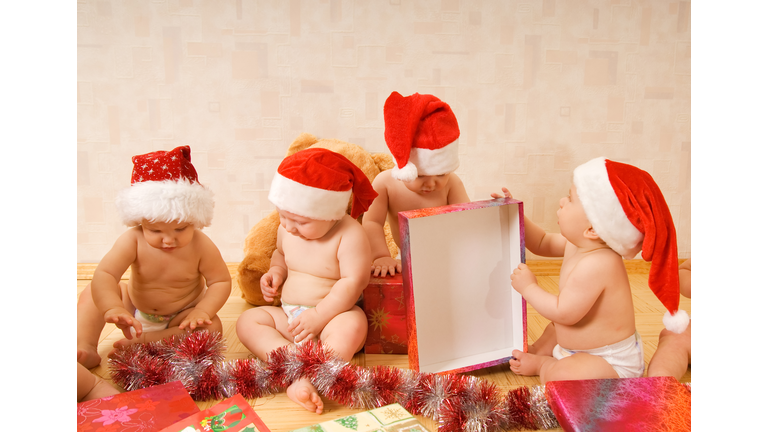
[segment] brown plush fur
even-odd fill
[[[245,257],[238,267],[237,276],[242,295],[246,302],[255,305],[281,305],[279,294],[271,303],[264,300],[261,293],[260,278],[269,270],[271,257],[276,247],[277,230],[279,223],[277,211],[273,212],[253,226],[246,237],[244,248]],[[381,172],[395,166],[390,155],[383,153],[372,154],[357,145],[333,139],[319,139],[309,133],[303,133],[289,146],[286,157],[306,148],[324,148],[342,154],[362,170],[371,182]],[[393,258],[397,255],[397,248],[391,235],[390,227],[386,223],[384,229],[388,247]],[[352,206],[348,205],[347,214]]]

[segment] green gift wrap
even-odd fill
[[[294,430],[290,432],[430,432],[424,426],[420,424],[416,418],[399,404],[393,404],[338,419],[325,422]]]

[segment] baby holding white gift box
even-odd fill
[[[326,149],[310,148],[296,153],[283,160],[272,182],[268,198],[277,207],[280,223],[277,233],[276,249],[272,256],[269,271],[262,276],[260,283],[264,300],[271,301],[277,294],[278,288],[282,285],[282,306],[262,306],[247,310],[237,319],[236,330],[240,341],[260,359],[266,361],[270,352],[283,346],[316,338],[345,361],[349,361],[365,342],[368,324],[366,314],[356,303],[369,282],[371,257],[370,248],[365,232],[356,219],[369,207],[376,194],[364,173],[344,156]],[[286,390],[287,397],[308,410],[321,414],[324,404],[316,389],[307,377],[294,381]],[[346,213],[350,195],[354,195],[351,216]]]
[[[370,241],[373,257],[371,268],[374,276],[394,275],[402,270],[401,260],[392,258],[387,246],[383,229],[385,221],[389,222],[395,244],[400,248],[400,240],[398,212],[469,202],[469,198],[461,179],[453,172],[459,167],[458,146],[459,129],[456,118],[449,105],[432,95],[416,93],[406,98],[394,91],[384,104],[385,139],[395,161],[395,167],[375,177],[372,188],[379,194],[363,217],[363,225]]]
[[[644,371],[643,345],[635,326],[633,301],[626,269],[622,257],[633,258],[641,249],[643,259],[652,262],[649,277],[649,285],[668,310],[664,318],[666,328],[677,333],[684,331],[689,321],[688,313],[678,309],[679,297],[676,235],[669,209],[659,188],[648,173],[633,166],[600,158],[596,158],[576,168],[569,195],[561,199],[558,214],[559,233],[547,233],[525,217],[525,247],[539,256],[563,256],[558,295],[551,294],[540,287],[534,275],[525,264],[519,264],[510,277],[512,285],[536,311],[552,322],[527,353],[514,349],[509,365],[512,371],[520,375],[539,375],[542,382],[560,380],[641,377]],[[503,187],[504,196],[510,197],[509,191]]]

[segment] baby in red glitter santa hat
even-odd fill
[[[525,264],[520,264],[510,277],[512,285],[534,309],[552,322],[527,353],[514,349],[509,365],[512,371],[521,375],[539,375],[542,383],[559,380],[641,377],[644,371],[643,343],[635,328],[634,309],[628,276],[622,258],[633,258],[641,249],[643,259],[651,262],[648,285],[668,310],[663,321],[668,330],[678,333],[684,332],[690,320],[686,311],[678,309],[680,296],[675,228],[666,202],[659,188],[648,173],[633,166],[597,157],[575,169],[569,195],[561,199],[558,214],[559,233],[547,233],[525,217],[525,247],[537,255],[563,257],[557,296],[540,288],[535,277]],[[509,190],[503,188],[504,195],[510,196]]]
[[[182,146],[169,151],[158,151],[133,157],[131,186],[120,191],[115,202],[122,221],[131,228],[119,237],[95,269],[92,281],[80,295],[77,310],[78,362],[89,368],[99,365],[101,358],[97,351],[98,340],[105,323],[113,323],[122,330],[125,338],[114,343],[115,347],[160,340],[174,334],[197,329],[222,330],[221,323],[216,314],[229,297],[231,289],[230,273],[217,247],[200,229],[211,224],[214,205],[212,192],[198,182],[196,170],[192,164],[189,146]],[[122,275],[130,266],[131,272],[128,282],[121,282]]]
[[[459,167],[458,140],[460,133],[457,120],[450,106],[433,95],[416,93],[405,97],[394,91],[386,101],[384,107],[385,139],[395,162],[395,167],[375,177],[373,184],[378,196],[364,216],[363,224],[371,244],[373,259],[371,270],[374,276],[394,275],[402,270],[401,260],[391,258],[383,230],[385,221],[389,222],[393,238],[397,246],[401,246],[399,229],[398,212],[469,202],[469,198],[461,179],[453,172]]]
[[[270,270],[261,277],[261,288],[264,299],[271,302],[282,285],[281,306],[262,306],[247,310],[238,318],[236,329],[239,340],[260,359],[266,361],[270,352],[283,346],[317,338],[345,361],[350,361],[355,353],[361,349],[367,336],[367,317],[361,308],[355,305],[369,281],[371,256],[369,243],[362,226],[356,220],[370,205],[377,195],[364,173],[344,156],[326,149],[310,148],[287,157],[280,165],[272,182],[268,198],[277,207],[280,223],[277,233],[276,249],[272,256]],[[286,389],[288,398],[310,411],[322,414],[324,404],[316,389],[308,378],[299,378]],[[351,196],[352,200],[351,216],[345,213]]]

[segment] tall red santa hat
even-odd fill
[[[318,220],[339,220],[345,215],[351,195],[353,198],[351,215],[355,220],[368,208],[377,195],[367,177],[360,169],[341,154],[322,148],[310,148],[298,152],[284,159],[278,168],[271,185],[268,199],[279,208],[298,215]]]
[[[393,92],[387,99],[384,106],[385,140],[395,161],[395,166],[391,171],[392,177],[404,181],[412,181],[419,175],[440,175],[455,171],[459,167],[458,140],[460,133],[457,120],[449,105],[432,95],[416,93],[405,98],[397,92]]]
[[[679,309],[679,278],[676,231],[668,206],[658,186],[649,173],[631,165],[612,161],[604,158],[596,158],[574,169],[573,181],[585,212],[594,230],[607,245],[626,259],[631,259],[642,249],[642,259],[651,262],[648,285],[667,310],[663,319],[666,329],[681,334],[687,328],[689,317],[686,311]]]
[[[196,171],[192,164],[189,146],[181,146],[169,151],[160,151],[134,156],[132,160],[134,166],[131,179],[131,186],[118,192],[115,202],[119,216],[127,226],[138,226],[143,220],[159,222],[179,221],[192,223],[198,229],[210,225],[213,215],[214,205],[213,192],[199,183]]]

